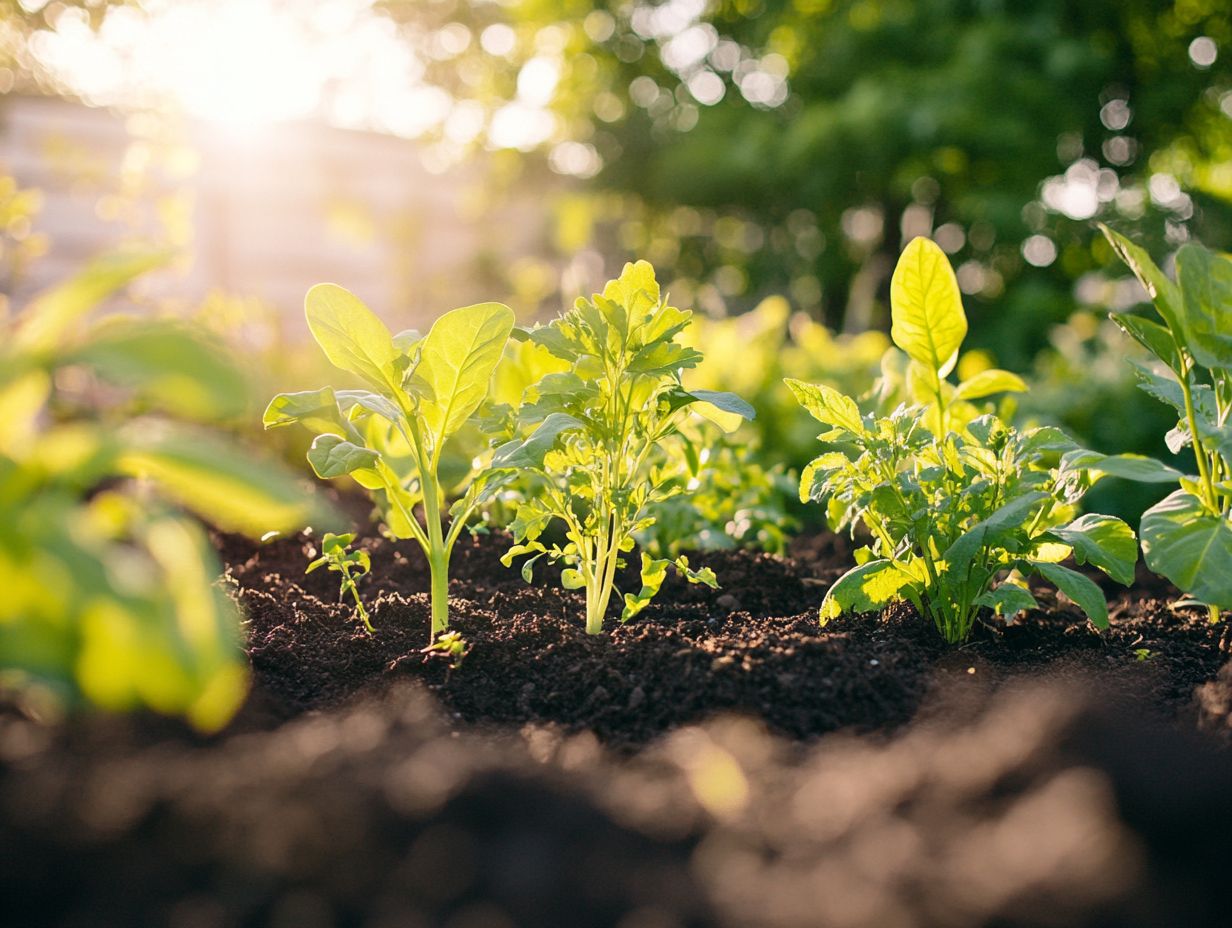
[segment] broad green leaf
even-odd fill
[[[641,557],[641,576],[642,588],[636,596],[629,594],[624,594],[624,605],[620,619],[622,623],[628,621],[644,609],[653,599],[665,580],[669,559],[655,559],[642,552]]]
[[[511,441],[498,448],[493,455],[492,467],[497,468],[514,468],[541,467],[545,455],[554,447],[560,435],[567,431],[582,428],[583,424],[573,417],[563,413],[552,413],[523,441]]]
[[[748,402],[734,393],[700,389],[688,391],[691,396],[699,402],[693,407],[695,412],[714,423],[726,433],[732,433],[744,421],[754,420],[757,412]]]
[[[182,324],[170,322],[125,322],[99,327],[82,347],[63,356],[62,364],[85,364],[104,380],[138,392],[147,405],[186,417],[209,419],[232,417],[246,412],[248,400],[248,384],[241,371],[200,333],[195,333]]]
[[[1017,583],[1006,581],[976,598],[976,604],[992,609],[997,615],[1011,617],[1022,611],[1038,608],[1038,603],[1027,588]]]
[[[1051,528],[1050,533],[1072,547],[1074,556],[1079,564],[1089,563],[1100,568],[1111,577],[1126,586],[1133,584],[1138,550],[1137,541],[1131,528],[1121,520],[1110,516],[1094,514],[1087,514],[1065,526]]]
[[[323,479],[330,479],[361,471],[375,472],[380,456],[377,452],[357,445],[331,433],[317,436],[306,455],[317,476]]]
[[[167,251],[152,252],[126,252],[107,255],[93,261],[75,276],[35,297],[22,313],[19,326],[14,335],[14,347],[21,351],[46,351],[60,344],[90,311],[138,277],[169,262],[174,255]]]
[[[821,384],[811,384],[791,378],[785,378],[784,382],[808,413],[824,424],[843,429],[856,435],[863,435],[865,431],[859,409],[855,402],[834,388]]]
[[[900,590],[911,581],[909,577],[897,569],[891,561],[883,559],[868,562],[852,569],[839,578],[826,594],[820,609],[819,617],[822,625],[844,613],[862,613],[875,611],[897,597]]]
[[[507,307],[498,303],[483,303],[450,311],[436,320],[422,345],[422,354],[418,372],[432,389],[433,399],[422,402],[421,414],[438,447],[473,414],[487,395],[493,372],[500,359],[514,323],[514,313]]]
[[[1232,261],[1194,244],[1185,244],[1177,254],[1177,274],[1182,296],[1187,347],[1197,362],[1210,369],[1232,368]]]
[[[957,361],[958,352],[967,332],[967,323],[956,278],[945,253],[932,241],[918,236],[910,242],[902,253],[891,279],[892,340],[911,357],[945,377]]]
[[[972,400],[1004,392],[1027,392],[1027,386],[1021,378],[1010,372],[997,369],[983,371],[958,385],[953,395],[954,400]]]
[[[357,390],[339,390],[336,395],[336,400],[343,414],[349,417],[355,407],[379,416],[385,419],[392,424],[396,424],[403,420],[402,412],[394,402],[381,395],[369,391]]]
[[[829,474],[835,470],[851,463],[848,457],[841,452],[829,452],[819,456],[808,463],[802,471],[799,488],[799,498],[802,503],[820,501],[820,491],[819,484],[824,481]]]
[[[1058,564],[1042,562],[1032,562],[1031,566],[1080,607],[1096,627],[1102,630],[1109,628],[1107,603],[1103,593],[1097,584],[1084,575]]]
[[[401,379],[397,366],[399,355],[389,331],[383,322],[354,295],[338,285],[323,283],[312,287],[305,297],[305,314],[310,331],[330,362],[340,369],[355,374],[382,393],[397,389]]]
[[[1030,454],[1067,453],[1079,449],[1077,443],[1061,429],[1051,426],[1043,426],[1023,432],[1022,450]]]
[[[120,454],[119,467],[124,474],[153,480],[165,494],[220,528],[260,535],[270,531],[287,531],[303,527],[318,506],[291,475],[271,461],[256,459],[216,437],[183,432],[152,434],[149,428],[133,429],[125,434],[125,450]]]
[[[568,590],[581,589],[585,584],[583,576],[579,570],[575,568],[565,568],[561,574],[561,584],[564,589]]]
[[[1181,472],[1153,458],[1135,454],[1106,455],[1086,449],[1079,449],[1065,455],[1062,460],[1062,469],[1067,471],[1086,470],[1096,471],[1105,475],[1145,483],[1174,483],[1184,476]]]
[[[1232,526],[1227,518],[1211,513],[1196,496],[1179,489],[1143,514],[1140,528],[1142,545],[1147,567],[1171,581],[1181,590],[1203,603],[1232,610]]]
[[[606,299],[628,309],[634,313],[646,313],[660,302],[660,288],[656,280],[653,266],[645,260],[640,260],[634,263],[625,263],[619,278],[608,282],[602,295]]]
[[[1180,292],[1177,287],[1160,269],[1145,250],[1101,223],[1100,228],[1117,254],[1133,273],[1142,285],[1169,329],[1178,335],[1185,331],[1182,321],[1183,310]]]

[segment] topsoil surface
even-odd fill
[[[667,731],[724,711],[749,715],[792,739],[810,739],[838,730],[886,734],[916,718],[935,692],[984,694],[1017,677],[1091,684],[1142,711],[1204,727],[1220,727],[1217,706],[1195,694],[1229,660],[1226,626],[1212,626],[1200,608],[1173,608],[1178,592],[1144,570],[1128,590],[1093,572],[1109,597],[1112,629],[1099,634],[1074,606],[1045,586],[1034,590],[1043,607],[1009,624],[989,616],[964,647],[952,648],[908,604],[887,608],[881,615],[845,616],[821,627],[816,613],[826,588],[852,564],[848,539],[826,534],[798,538],[787,558],[743,551],[696,553],[690,562],[715,569],[722,589],[687,583],[672,572],[653,605],[623,626],[614,604],[603,635],[584,633],[582,593],[561,590],[555,571],[539,569],[531,584],[498,561],[510,542],[502,535],[460,539],[451,567],[451,623],[470,647],[459,667],[441,655],[424,653],[429,631],[428,568],[415,543],[365,538],[374,567],[360,585],[377,633],[369,635],[339,595],[335,574],[303,571],[316,549],[310,535],[257,546],[238,537],[218,537],[229,584],[250,618],[249,638],[255,688],[243,723],[259,726],[339,703],[361,692],[409,677],[427,686],[459,723],[491,727],[554,722],[569,731],[588,730],[612,747],[638,746]],[[637,588],[637,578],[628,571],[623,588]]]
[[[498,563],[506,538],[462,539],[453,559],[450,620],[470,646],[461,665],[425,653],[429,623],[427,568],[414,544],[367,538],[374,572],[361,583],[377,632],[370,636],[338,598],[334,574],[303,572],[316,543],[307,535],[261,545],[217,535],[228,588],[246,610],[254,689],[229,729],[209,738],[151,716],[81,718],[46,725],[14,706],[0,712],[0,907],[5,925],[342,928],[1202,928],[1228,925],[1226,871],[1232,852],[1232,677],[1226,631],[1195,609],[1171,607],[1177,592],[1145,572],[1130,591],[1107,585],[1114,627],[1097,634],[1071,605],[1040,589],[1041,609],[1010,625],[990,620],[962,648],[951,648],[907,606],[819,625],[816,611],[828,585],[851,564],[848,543],[829,534],[799,539],[787,559],[739,552],[693,556],[719,573],[719,592],[670,577],[657,601],[631,623],[586,636],[580,595],[561,591],[548,574],[529,584]]]

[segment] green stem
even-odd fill
[[[347,579],[349,587],[356,605],[356,612],[361,619],[365,627],[369,633],[375,633],[375,629],[371,623],[369,615],[358,592],[357,585],[351,577],[348,571],[344,567],[344,575]]]
[[[1184,405],[1200,479],[1205,495],[1204,503],[1214,512],[1219,512],[1221,508],[1214,488],[1202,439],[1197,427],[1196,416],[1189,375],[1192,368],[1186,368],[1179,379],[1183,395]]]

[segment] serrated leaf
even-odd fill
[[[436,320],[422,345],[421,361],[417,372],[432,389],[433,399],[421,402],[420,412],[438,447],[475,412],[488,394],[492,374],[500,359],[514,323],[514,313],[507,307],[498,303],[483,303],[450,311]]]
[[[1089,563],[1101,569],[1111,577],[1126,586],[1132,585],[1138,549],[1137,541],[1131,528],[1121,520],[1110,516],[1094,514],[1087,514],[1065,526],[1052,528],[1049,532],[1073,548],[1073,555],[1079,564]]]
[[[892,341],[913,359],[929,367],[943,377],[953,369],[959,349],[967,332],[967,323],[956,278],[945,254],[933,241],[918,237],[909,242],[899,259],[891,280]]]

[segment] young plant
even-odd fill
[[[410,330],[396,336],[357,297],[332,283],[314,286],[306,296],[306,316],[310,330],[331,364],[361,379],[368,389],[320,390],[276,395],[263,415],[266,429],[297,423],[317,434],[306,457],[317,475],[324,479],[348,476],[372,494],[393,537],[416,539],[430,566],[431,639],[448,627],[448,571],[451,552],[470,515],[508,478],[508,470],[474,465],[455,485],[444,484],[441,466],[445,445],[480,408],[514,323],[513,311],[498,303],[484,303],[453,310],[438,318],[425,338]],[[462,493],[447,513],[452,521],[446,524],[445,492],[451,489]],[[414,515],[417,505],[423,508],[423,523]]]
[[[1185,474],[1156,460],[1138,459],[1130,469],[1117,462],[1094,462],[1103,473],[1146,482],[1178,483],[1179,488],[1143,514],[1140,530],[1146,565],[1208,608],[1211,622],[1219,621],[1221,610],[1232,609],[1232,260],[1191,243],[1182,246],[1176,257],[1176,282],[1168,278],[1142,249],[1107,227],[1101,227],[1116,253],[1128,265],[1152,299],[1159,321],[1125,312],[1113,312],[1113,321],[1157,358],[1164,372],[1136,364],[1141,390],[1175,409],[1179,422],[1165,439],[1174,455],[1191,447],[1197,474]]]
[[[587,632],[599,634],[615,587],[616,575],[637,534],[654,525],[656,506],[685,488],[673,477],[677,460],[684,457],[695,474],[700,465],[698,448],[680,429],[690,414],[698,413],[729,429],[755,414],[747,403],[730,393],[684,389],[680,372],[699,363],[702,354],[679,343],[676,337],[690,324],[691,312],[674,308],[662,296],[651,265],[641,261],[626,265],[620,277],[546,327],[535,328],[526,337],[569,365],[566,370],[548,374],[526,393],[519,417],[530,436],[497,449],[494,461],[499,466],[520,468],[534,476],[537,492],[521,502],[512,527],[516,542],[503,559],[507,567],[518,554],[532,554],[521,570],[529,581],[534,562],[541,557],[563,565],[562,584],[567,589],[585,588]],[[621,621],[628,621],[650,602],[664,581],[669,563],[690,582],[718,586],[710,569],[693,570],[684,556],[672,561],[641,554],[641,590],[625,594]],[[564,525],[565,544],[546,544],[540,537],[554,520]]]
[[[321,555],[311,562],[304,573],[311,573],[322,566],[341,575],[339,597],[343,598],[349,593],[354,598],[356,615],[360,618],[369,634],[375,631],[358,591],[357,581],[369,573],[371,564],[368,552],[362,549],[351,551],[350,546],[355,538],[355,533],[337,534],[326,532],[321,541]]]
[[[801,500],[825,501],[835,530],[863,525],[872,537],[872,545],[857,552],[858,565],[838,580],[826,595],[820,615],[823,624],[846,611],[872,611],[895,599],[907,599],[952,644],[966,640],[982,607],[1008,616],[1036,605],[1025,578],[1038,574],[1056,586],[1078,605],[1098,628],[1108,627],[1107,605],[1097,584],[1058,562],[1072,555],[1126,584],[1132,582],[1138,547],[1131,529],[1118,519],[1094,514],[1074,519],[1076,504],[1092,481],[1081,465],[1082,450],[1056,428],[1036,429],[1020,434],[991,413],[968,420],[953,404],[1019,386],[1021,380],[999,371],[953,386],[945,382],[968,328],[954,275],[942,250],[923,238],[909,243],[895,272],[891,290],[894,341],[911,359],[911,378],[922,402],[900,406],[887,416],[863,415],[852,399],[829,387],[788,380],[788,385],[806,410],[829,428],[820,437],[836,447],[812,461],[801,474]],[[1059,467],[1048,464],[1062,454]]]

